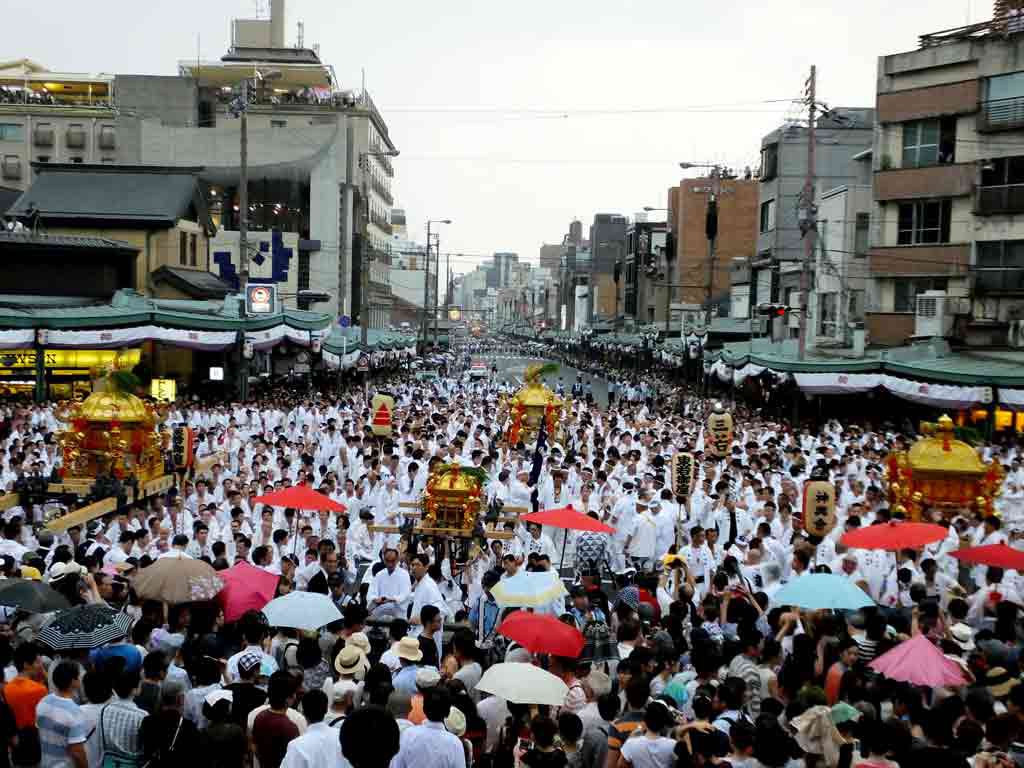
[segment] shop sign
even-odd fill
[[[176,379],[155,378],[151,380],[150,393],[153,398],[159,401],[166,402],[170,402],[176,400]]]

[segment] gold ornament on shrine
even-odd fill
[[[559,367],[554,364],[528,366],[525,372],[525,385],[507,402],[507,411],[511,421],[508,431],[508,445],[513,446],[521,441],[527,443],[535,440],[543,423],[549,441],[563,441],[562,426],[563,422],[571,410],[571,400],[561,398],[545,386],[540,379],[543,375],[556,372]]]
[[[111,367],[95,372],[94,392],[83,401],[62,404],[58,412],[59,418],[68,427],[57,435],[63,454],[62,479],[67,481],[82,480],[94,481],[99,475],[111,475],[123,479],[134,476],[141,483],[164,475],[163,438],[155,429],[160,417],[156,410],[131,392],[138,387],[138,380],[115,360]]]
[[[960,510],[975,510],[985,515],[994,513],[993,500],[999,495],[1004,472],[998,461],[984,462],[973,447],[953,436],[953,421],[945,414],[935,423],[921,423],[923,436],[906,451],[890,454],[886,470],[890,505],[903,507],[911,519],[920,520],[924,508],[936,508],[950,517]]]
[[[481,510],[484,484],[487,478],[485,470],[475,467],[465,467],[458,464],[437,465],[428,478],[423,499],[423,516],[421,528],[426,531],[468,536],[475,526]]]

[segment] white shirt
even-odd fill
[[[386,568],[382,568],[372,580],[367,595],[367,602],[372,604],[375,599],[382,597],[392,598],[399,605],[406,603],[412,592],[411,580],[408,571],[397,566],[392,574]]]
[[[460,739],[447,731],[442,723],[427,721],[402,732],[399,752],[391,762],[391,768],[465,768],[466,764],[464,748]]]
[[[281,764],[281,768],[316,768],[320,766],[350,766],[342,754],[338,731],[322,722],[318,722],[309,725],[305,734],[289,742],[285,756]]]

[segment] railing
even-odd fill
[[[982,215],[1024,212],[1024,184],[1009,184],[1011,185],[983,186],[977,188],[976,205],[976,213]]]
[[[59,99],[48,93],[37,93],[30,91],[0,88],[0,107],[9,106],[51,107],[60,108],[79,108],[114,109],[114,104],[107,99],[94,98],[90,100],[88,97]]]
[[[394,199],[391,192],[384,183],[374,177],[371,185],[374,191],[390,206],[394,204]]]
[[[1024,96],[985,101],[982,102],[978,120],[978,129],[991,131],[1008,130],[1024,127]]]

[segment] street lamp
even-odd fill
[[[427,243],[424,286],[422,336],[425,346],[428,329],[427,299],[429,294],[430,252],[432,246],[431,229],[433,224],[451,225],[452,219],[427,219]],[[435,276],[433,311],[435,320],[434,327],[434,345],[436,348],[438,335],[437,324],[437,294],[438,288],[437,281],[439,273],[439,236],[438,238],[438,251],[437,268]]]

